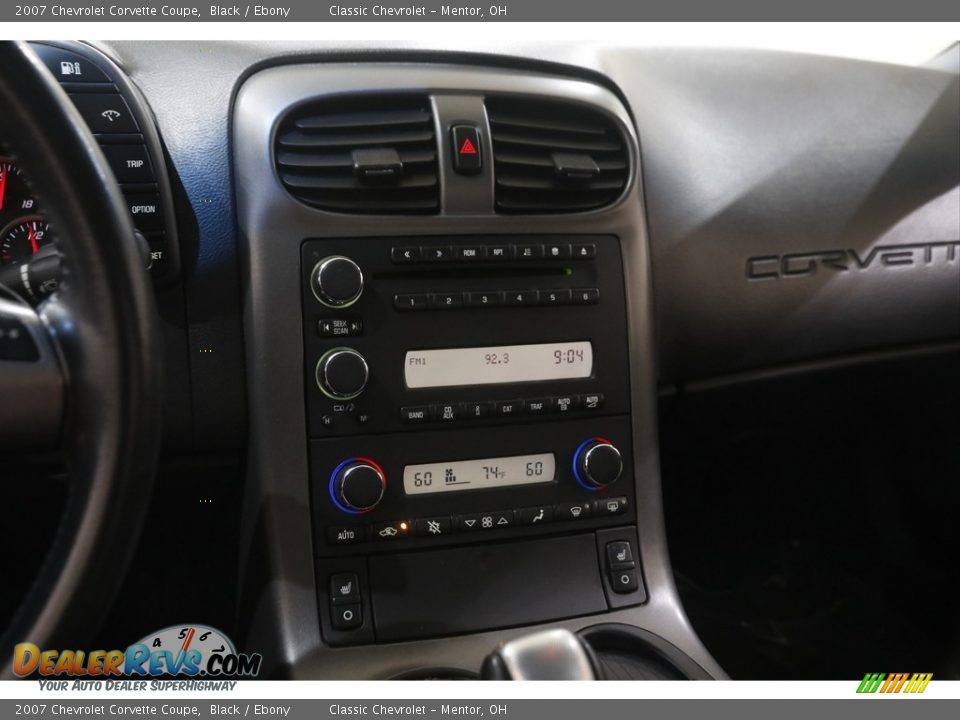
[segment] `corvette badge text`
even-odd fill
[[[224,634],[214,628],[201,625],[170,626],[147,636],[123,650],[71,650],[41,649],[35,643],[23,642],[14,647],[13,672],[20,677],[39,675],[43,684],[57,690],[66,689],[67,680],[56,681],[51,678],[83,679],[84,689],[146,689],[146,681],[140,681],[135,688],[128,685],[137,678],[181,677],[186,679],[211,678],[254,677],[259,674],[262,658],[260,654],[238,653],[232,641]]]
[[[834,272],[863,271],[873,268],[877,269],[910,266],[916,267],[956,263],[960,254],[960,239],[932,242],[885,246],[877,246],[863,253],[853,249],[843,249],[793,253],[778,255],[753,256],[746,260],[745,271],[747,279],[754,281],[807,277],[815,274],[821,269]]]

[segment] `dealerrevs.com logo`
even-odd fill
[[[212,627],[197,624],[168,627],[147,636],[123,649],[103,650],[41,649],[35,644],[27,642],[16,645],[14,649],[13,670],[17,676],[28,677],[36,674],[43,678],[122,678],[184,676],[189,678],[204,677],[254,677],[259,673],[262,658],[260,654],[238,653],[233,643],[226,635]]]
[[[922,694],[933,677],[932,673],[866,673],[856,691],[856,692],[870,694],[876,693],[885,694]]]

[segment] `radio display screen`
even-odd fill
[[[574,342],[407,351],[404,366],[406,386],[411,389],[501,384],[587,378],[593,374],[593,350],[590,341]]]
[[[553,482],[555,475],[555,458],[553,453],[536,454],[405,466],[403,474],[404,490],[407,495],[414,495],[543,483]]]

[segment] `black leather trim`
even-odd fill
[[[55,226],[66,263],[61,292],[41,309],[58,344],[67,370],[67,411],[64,449],[70,471],[70,495],[58,534],[31,589],[0,642],[0,656],[10,658],[13,644],[27,640],[43,647],[82,647],[98,627],[125,572],[136,543],[150,497],[160,435],[162,358],[151,285],[133,238],[133,227],[102,153],[66,95],[25,44],[0,41],[0,133],[29,178]],[[13,668],[5,662],[0,677],[7,677]]]

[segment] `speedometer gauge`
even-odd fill
[[[26,261],[42,247],[50,242],[49,226],[41,216],[26,216],[16,220],[0,232],[0,265],[14,264]]]

